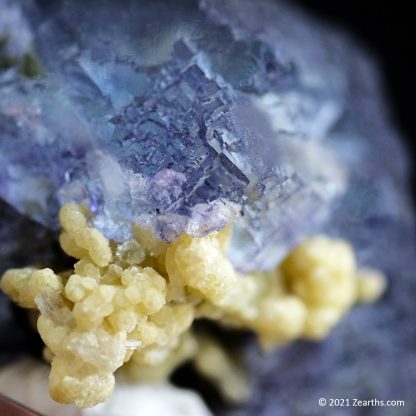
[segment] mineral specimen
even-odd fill
[[[300,78],[299,69],[271,43],[260,38],[233,33],[232,28],[212,19],[192,1],[182,2],[163,18],[163,31],[146,30],[146,21],[163,7],[163,2],[146,3],[145,10],[133,1],[124,1],[122,8],[109,0],[91,3],[93,14],[83,7],[81,1],[45,7],[33,28],[31,46],[44,71],[34,80],[20,76],[13,67],[1,76],[0,131],[0,195],[21,212],[50,227],[57,227],[58,208],[65,202],[86,202],[93,214],[92,223],[109,238],[124,242],[132,236],[132,223],[152,228],[158,238],[171,242],[183,232],[201,237],[242,216],[235,227],[238,241],[231,257],[238,268],[245,271],[273,267],[288,247],[303,237],[307,230],[327,216],[329,202],[344,189],[344,170],[334,162],[332,152],[319,142],[337,119],[337,105],[320,87]],[[153,42],[152,54],[145,48],[146,42]],[[325,166],[315,163],[325,157]],[[229,49],[221,50],[222,44],[230,44]],[[2,7],[10,11],[7,1]]]
[[[248,398],[241,370],[211,338],[195,333],[192,320],[205,317],[232,328],[250,328],[266,349],[297,338],[322,339],[356,301],[373,302],[383,291],[385,282],[380,273],[361,268],[361,264],[380,267],[389,279],[389,291],[378,308],[355,309],[328,340],[319,346],[299,342],[264,361],[252,346],[246,351],[253,396],[245,406],[228,412],[237,415],[315,414],[332,414],[333,409],[316,409],[316,397],[353,397],[414,398],[415,373],[414,279],[415,251],[414,213],[407,192],[408,163],[379,90],[379,78],[369,57],[345,38],[316,23],[282,0],[185,0],[180,2],[127,0],[90,0],[87,8],[82,0],[0,0],[0,195],[10,206],[1,203],[0,254],[2,271],[9,268],[0,285],[21,306],[40,309],[39,329],[47,347],[44,356],[52,361],[51,392],[56,399],[85,406],[106,399],[112,388],[114,371],[128,360],[119,373],[134,380],[164,378],[184,360],[189,360],[233,402]],[[58,212],[62,210],[60,243],[65,252],[79,260],[74,265],[59,256],[53,243],[59,229]],[[17,332],[15,337],[0,337],[3,362],[23,337]],[[16,323],[9,310],[0,319],[9,330]],[[338,239],[350,240],[357,254],[358,269],[350,246]],[[330,236],[304,239],[317,230]],[[405,410],[412,416],[415,407],[410,404]],[[7,310],[1,296],[1,311]]]

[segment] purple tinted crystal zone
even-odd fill
[[[175,212],[187,215],[196,204],[214,201],[221,197],[236,202],[241,202],[243,193],[249,179],[222,152],[226,144],[222,138],[223,133],[233,133],[234,129],[228,115],[232,104],[226,88],[221,89],[217,83],[207,78],[199,66],[189,62],[194,57],[183,41],[178,41],[173,48],[175,53],[178,49],[183,57],[184,53],[189,60],[182,63],[180,59],[173,60],[156,76],[149,76],[150,87],[145,96],[136,98],[133,103],[123,108],[120,114],[113,117],[111,121],[115,126],[113,138],[103,146],[116,155],[120,164],[133,172],[151,177],[164,170],[172,170],[183,175],[184,179],[183,183],[177,185],[183,190],[175,198],[159,199],[160,185],[150,196],[154,209],[160,212]],[[210,144],[215,141],[215,148]]]
[[[286,99],[303,102],[296,66],[272,45],[259,37],[235,32],[231,25],[215,22],[193,2],[178,4],[166,16],[162,0],[139,6],[137,2],[126,1],[127,15],[111,1],[94,2],[97,13],[87,13],[81,1],[61,4],[44,2],[36,20],[32,22],[34,50],[44,66],[45,75],[32,82],[15,74],[14,79],[1,87],[6,99],[0,107],[0,114],[9,119],[0,130],[0,147],[5,151],[0,175],[5,183],[0,195],[22,212],[51,227],[56,226],[58,206],[69,201],[87,201],[94,215],[93,224],[111,238],[122,240],[129,239],[131,223],[138,223],[152,228],[158,236],[170,241],[184,231],[196,236],[220,229],[228,222],[236,220],[240,212],[245,214],[239,229],[247,229],[249,252],[241,251],[240,259],[259,257],[257,261],[240,265],[242,269],[256,268],[263,263],[260,252],[266,253],[280,244],[283,253],[304,230],[301,216],[306,212],[314,213],[316,224],[327,210],[329,201],[340,192],[337,169],[324,175],[303,175],[300,171],[305,162],[300,156],[293,160],[284,157],[292,143],[308,135],[309,120],[317,116],[302,109],[293,121],[286,113]],[[304,188],[303,197],[288,199],[278,185],[283,181],[290,187],[291,177],[297,177]],[[267,93],[280,100],[281,117],[269,114],[264,108],[274,111],[265,97]],[[309,97],[310,108],[319,110],[323,104],[318,90]],[[280,117],[287,122],[277,130],[269,125]],[[292,213],[293,224],[288,224],[280,214],[286,211]],[[164,21],[163,27],[149,25],[156,17]],[[327,183],[333,183],[336,191],[326,192]],[[289,166],[289,174],[282,173],[282,165]],[[277,210],[260,218],[272,206]],[[114,25],[105,25],[111,19]]]
[[[112,137],[100,135],[94,140],[94,133],[88,128],[69,131],[55,129],[62,126],[47,113],[49,109],[42,103],[43,85],[26,87],[32,88],[33,106],[25,105],[22,96],[11,89],[2,114],[2,146],[8,159],[2,172],[5,183],[2,193],[3,197],[33,217],[51,226],[56,224],[57,196],[61,195],[60,201],[87,199],[97,214],[102,213],[105,202],[105,184],[93,179],[96,173],[97,165],[90,155],[103,153],[118,160],[122,169],[149,179],[143,197],[147,202],[123,219],[128,223],[134,215],[174,212],[189,217],[193,206],[224,198],[233,202],[241,201],[248,178],[221,152],[224,145],[221,138],[223,132],[230,133],[232,127],[227,117],[227,110],[231,105],[230,100],[215,82],[208,79],[199,67],[176,62],[175,57],[162,70],[158,70],[151,80],[153,87],[151,91],[147,91],[147,98],[138,96],[133,103],[123,108],[106,123],[114,126]],[[19,186],[24,187],[29,175],[40,184],[34,192],[44,191],[44,196],[22,195]],[[152,187],[152,177],[165,170],[175,172],[183,178],[177,182],[157,180]],[[65,124],[77,123],[78,114],[74,113],[71,121],[72,107],[65,115]],[[54,113],[63,113],[66,109],[52,93],[48,95],[59,109]],[[182,48],[181,54],[186,46],[182,42],[175,50]],[[208,142],[216,141],[216,150]],[[222,223],[213,229],[222,228]],[[86,120],[80,120],[81,127]]]

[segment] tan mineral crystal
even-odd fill
[[[50,394],[56,401],[75,404],[80,407],[89,407],[106,400],[112,392],[115,383],[114,372],[129,361],[124,373],[136,380],[153,380],[167,377],[172,370],[185,360],[194,359],[198,369],[217,384],[231,400],[237,401],[247,396],[247,388],[240,375],[240,371],[212,340],[194,335],[191,329],[194,320],[200,318],[216,320],[226,326],[254,330],[265,349],[299,338],[322,339],[357,300],[365,302],[374,301],[384,291],[385,281],[380,273],[368,270],[358,271],[351,246],[344,242],[320,236],[311,238],[293,250],[275,271],[244,276],[237,273],[226,256],[230,228],[198,239],[184,234],[171,244],[157,241],[148,230],[136,228],[134,240],[120,244],[107,239],[89,224],[87,211],[79,205],[67,204],[61,209],[60,218],[62,229],[60,243],[66,253],[78,259],[71,271],[60,275],[47,268],[39,270],[33,268],[15,269],[6,272],[1,281],[1,289],[22,307],[39,309],[38,330],[47,348],[45,356],[51,357]],[[234,382],[226,386],[221,384],[225,376]]]

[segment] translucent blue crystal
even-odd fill
[[[172,7],[171,13],[160,13],[164,1],[148,3],[123,1],[121,7],[110,1],[92,2],[90,14],[80,1],[41,2],[35,13],[25,15],[32,29],[29,50],[35,54],[44,71],[36,79],[27,79],[13,66],[1,74],[0,133],[0,196],[26,215],[52,228],[56,228],[58,208],[67,201],[87,202],[93,213],[93,224],[111,238],[122,240],[130,238],[132,223],[151,227],[160,238],[171,241],[183,231],[198,237],[220,229],[231,221],[236,222],[235,233],[240,246],[229,254],[240,269],[270,267],[294,241],[327,216],[330,201],[342,192],[344,185],[344,169],[332,161],[333,155],[322,143],[327,131],[339,117],[337,91],[329,91],[318,83],[302,80],[296,62],[269,39],[235,31],[232,25],[213,18],[197,2],[188,1]],[[329,159],[324,170],[313,161],[319,157]],[[162,25],[148,25],[159,20]],[[1,6],[9,11],[10,3]]]

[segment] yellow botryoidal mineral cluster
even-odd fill
[[[73,270],[58,274],[47,268],[39,270],[33,268],[13,269],[6,272],[1,281],[1,289],[23,308],[35,308],[39,311],[38,330],[46,346],[46,355],[51,359],[50,394],[56,401],[89,407],[106,400],[111,393],[115,382],[114,372],[126,363],[123,371],[133,379],[152,380],[165,377],[182,361],[192,359],[199,370],[218,384],[223,393],[232,400],[241,399],[247,392],[247,387],[238,374],[238,369],[223,350],[210,339],[192,334],[191,325],[196,318],[209,318],[229,327],[250,329],[256,333],[263,347],[271,348],[298,338],[319,339],[324,338],[355,301],[372,302],[383,292],[385,281],[382,275],[370,270],[358,272],[352,248],[345,242],[320,236],[311,238],[290,252],[278,268],[272,272],[247,275],[238,274],[226,256],[230,227],[202,238],[193,238],[184,234],[170,245],[155,239],[149,231],[136,227],[134,239],[121,244],[107,239],[89,224],[87,210],[77,204],[66,204],[60,211],[62,230],[60,244],[66,253],[78,259]]]

